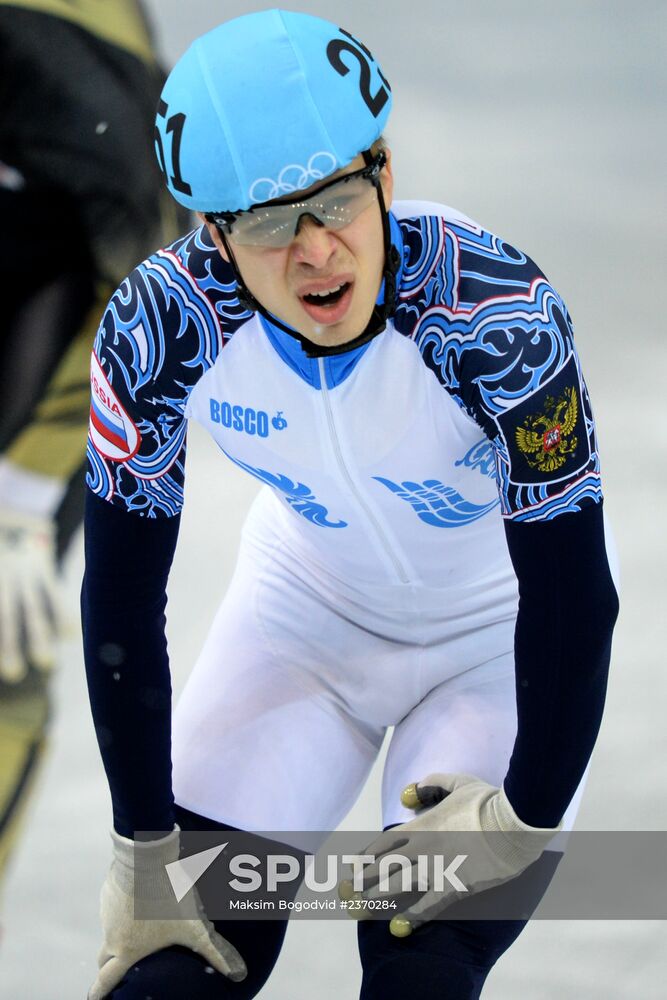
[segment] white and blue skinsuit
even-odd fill
[[[115,293],[100,327],[93,356],[86,574],[83,595],[87,672],[97,733],[112,792],[115,829],[130,838],[135,830],[170,830],[174,822],[170,745],[170,680],[164,628],[165,587],[176,540],[183,493],[187,420],[203,424],[229,459],[265,484],[247,519],[236,573],[174,715],[173,788],[178,805],[229,826],[259,830],[332,829],[344,818],[362,788],[388,726],[395,726],[384,775],[383,826],[412,818],[400,803],[400,789],[432,771],[468,772],[504,789],[520,819],[547,828],[574,817],[579,787],[600,726],[617,600],[605,548],[599,461],[592,412],[564,302],[530,258],[455,211],[432,203],[398,202],[390,214],[392,241],[400,253],[397,306],[384,331],[360,347],[331,357],[309,358],[295,338],[239,304],[233,274],[202,228],[142,263]]]

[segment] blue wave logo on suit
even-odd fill
[[[482,517],[499,504],[499,499],[495,499],[485,504],[478,505],[466,500],[457,490],[434,479],[425,480],[422,484],[407,481],[398,484],[381,477],[372,477],[397,496],[411,504],[420,519],[429,525],[442,528],[460,527],[471,523]]]
[[[344,521],[328,521],[328,511],[326,507],[318,502],[311,490],[306,484],[294,482],[285,475],[271,472],[255,467],[236,458],[223,449],[221,449],[228,458],[238,466],[264,483],[283,493],[285,501],[298,513],[317,526],[332,528],[343,528],[349,525]]]

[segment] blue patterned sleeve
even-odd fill
[[[402,222],[406,259],[396,325],[413,338],[427,364],[450,395],[478,423],[494,447],[502,516],[517,521],[550,520],[565,512],[574,512],[601,499],[599,460],[592,409],[574,343],[572,322],[563,300],[529,256],[468,220],[451,223],[439,217],[423,217]]]
[[[574,342],[572,322],[561,297],[541,274],[532,280],[526,294],[504,301],[502,296],[481,304],[475,322],[476,336],[460,353],[460,391],[462,400],[494,445],[502,513],[505,517],[519,521],[550,520],[566,512],[574,512],[601,499],[600,466],[592,408]]]
[[[96,495],[123,509],[150,518],[178,515],[182,507],[186,440],[185,406],[193,385],[213,363],[223,345],[222,332],[214,308],[198,288],[188,270],[173,252],[161,251],[135,269],[114,294],[105,313],[95,341],[91,364],[91,407],[88,452],[88,485]]]
[[[195,233],[175,251],[162,250],[135,269],[112,297],[96,337],[91,364],[91,403],[88,486],[85,522],[86,568],[82,589],[84,651],[92,714],[112,795],[115,830],[131,838],[137,830],[170,830],[173,825],[170,748],[171,685],[165,629],[166,586],[177,538],[183,497],[187,399],[193,386],[215,361],[231,328],[232,290],[216,281],[206,269],[207,258]]]

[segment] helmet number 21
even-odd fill
[[[159,165],[167,181],[171,183],[176,190],[188,196],[192,195],[191,185],[183,179],[180,166],[180,151],[183,128],[187,117],[182,113],[176,113],[167,118],[168,106],[162,99],[158,105],[158,118],[166,119],[166,132],[172,134],[171,151],[171,165],[172,177],[168,177],[163,143],[159,128],[155,127],[155,140]]]
[[[333,68],[342,76],[346,76],[351,68],[342,60],[342,53],[347,52],[359,62],[360,72],[359,87],[362,98],[373,116],[377,118],[389,98],[390,85],[378,68],[378,72],[383,84],[375,94],[371,94],[371,62],[374,62],[372,55],[365,46],[344,29],[339,29],[350,41],[337,38],[330,41],[327,47],[327,57]]]

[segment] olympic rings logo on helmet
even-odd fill
[[[252,203],[263,203],[291,193],[306,189],[316,182],[325,178],[335,171],[338,165],[337,158],[327,151],[319,151],[311,156],[306,167],[299,164],[289,164],[282,169],[276,181],[267,177],[257,178],[249,188],[249,197]]]

